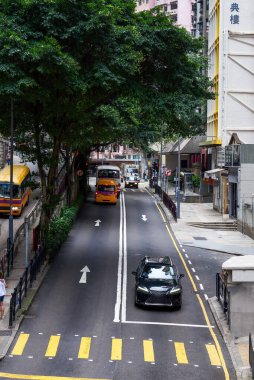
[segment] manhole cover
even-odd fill
[[[207,238],[203,237],[192,237],[196,240],[207,240]]]
[[[0,330],[0,336],[11,336],[12,332],[12,330]]]

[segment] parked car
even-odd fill
[[[138,305],[148,306],[171,307],[176,309],[180,309],[182,304],[182,290],[181,279],[185,274],[179,274],[178,270],[172,259],[167,256],[164,257],[144,257],[141,261],[136,271],[131,273],[135,276],[135,304]]]

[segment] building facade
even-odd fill
[[[138,0],[136,9],[138,12],[140,11],[153,9],[154,7],[159,6],[161,7],[163,11],[175,21],[176,25],[179,25],[183,27],[191,33],[193,33],[193,30],[196,30],[196,19],[195,15],[196,9],[196,0]]]
[[[235,1],[223,0],[209,0],[209,28],[208,39],[209,77],[214,81],[215,99],[208,101],[207,112],[207,140],[200,145],[207,150],[207,154],[210,158],[212,169],[217,170],[212,174],[214,181],[214,206],[218,211],[231,217],[236,218],[240,229],[244,230],[249,234],[254,227],[253,218],[249,216],[253,206],[244,206],[252,204],[253,188],[252,180],[254,169],[254,158],[250,152],[254,147],[254,20],[254,4],[252,0],[239,0]]]

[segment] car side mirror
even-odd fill
[[[186,274],[181,274],[180,273],[179,278],[183,278],[185,275]]]
[[[136,275],[138,273],[136,271],[132,271],[132,275]]]

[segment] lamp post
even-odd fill
[[[180,218],[180,180],[181,164],[180,147],[180,137],[178,140],[178,160],[177,177],[177,186],[176,190],[177,208],[177,218]]]
[[[11,142],[10,148],[11,152],[10,159],[10,206],[9,225],[9,244],[12,245],[13,243],[13,217],[12,213],[13,199],[13,128],[14,121],[13,112],[13,97],[11,100],[11,138],[10,142]]]

